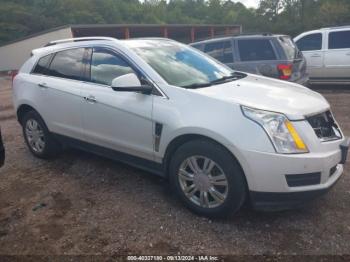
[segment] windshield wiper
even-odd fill
[[[194,84],[183,86],[181,87],[188,89],[195,89],[197,88],[208,87],[212,85],[211,83],[194,83]]]
[[[228,80],[230,80],[231,81],[240,79],[246,76],[246,74],[238,72],[236,72],[232,73],[232,74],[228,76],[224,76],[221,78],[214,80],[209,83],[213,84],[229,82]]]
[[[211,86],[215,84],[228,82],[231,81],[240,79],[246,77],[247,75],[243,73],[239,72],[233,72],[231,75],[227,76],[223,76],[223,77],[212,81],[207,83],[195,83],[190,85],[182,86],[184,88],[189,89],[193,89],[207,87]]]

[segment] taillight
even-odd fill
[[[292,65],[290,64],[280,64],[276,66],[278,67],[277,68],[279,72],[279,78],[283,80],[287,80],[291,78],[292,72]]]
[[[12,85],[13,86],[14,79],[18,73],[18,71],[16,70],[12,70],[10,73]]]

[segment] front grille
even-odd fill
[[[312,116],[307,118],[307,120],[313,128],[316,135],[320,140],[325,141],[334,140],[342,138],[340,130],[334,119],[332,114],[330,111],[326,111],[326,112]]]

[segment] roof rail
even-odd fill
[[[101,40],[111,40],[109,41],[117,40],[116,38],[110,37],[100,37],[96,36],[98,37],[85,37],[73,38],[63,39],[59,40],[51,41],[44,46],[45,47],[60,44],[72,42],[88,41]]]
[[[222,39],[234,37],[245,36],[273,36],[274,34],[266,32],[255,33],[253,32],[251,33],[237,33],[221,35],[216,35],[213,37],[210,36],[208,37],[197,39],[194,43],[211,40]]]
[[[269,32],[244,32],[240,33],[234,36],[251,36],[256,35],[269,36],[273,36],[273,34]]]

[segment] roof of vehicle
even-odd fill
[[[335,30],[335,31],[339,30],[340,31],[348,29],[350,29],[350,25],[345,25],[343,26],[328,27],[312,30],[303,32],[294,38],[295,41],[299,40],[303,36],[315,33],[321,33],[325,31],[330,31]]]
[[[350,25],[342,25],[344,26],[340,26],[328,27],[322,28],[319,30],[325,30],[340,29],[346,29],[350,28]]]
[[[48,43],[44,46],[33,50],[32,53],[33,55],[42,54],[47,54],[55,52],[66,48],[83,46],[99,44],[106,45],[113,43],[113,44],[122,45],[128,47],[128,44],[123,45],[123,43],[139,41],[168,41],[175,42],[174,40],[166,38],[156,37],[142,38],[138,38],[124,39],[120,40],[116,38],[108,37],[82,37],[80,38],[75,38],[63,39],[52,41]]]
[[[284,36],[289,36],[287,35],[280,34],[262,33],[254,33],[250,34],[244,34],[229,36],[219,37],[207,39],[196,42],[191,43],[190,45],[199,44],[210,42],[227,40],[236,39],[242,39],[266,38],[272,38]]]

